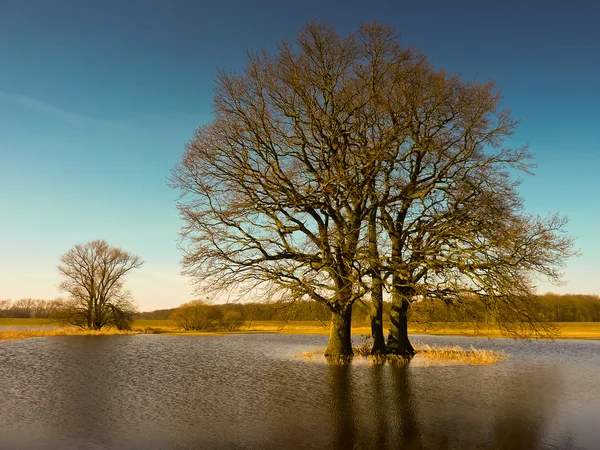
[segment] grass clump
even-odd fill
[[[483,365],[488,365],[497,363],[505,360],[508,356],[503,352],[497,352],[493,350],[477,349],[471,345],[469,349],[465,349],[459,346],[441,346],[424,344],[416,348],[417,355],[421,355],[427,358],[429,362],[448,361],[464,364]]]
[[[299,358],[304,360],[307,361],[311,361],[316,358],[322,356],[324,356],[324,349],[316,349],[309,351],[305,351],[299,354],[294,355],[295,358]]]
[[[151,327],[147,326],[141,329],[136,329],[137,332],[138,330],[140,334],[163,334],[168,332],[168,330],[164,328],[160,327]]]
[[[455,364],[488,365],[494,364],[505,360],[508,356],[503,352],[497,352],[493,350],[477,349],[471,345],[468,349],[458,346],[443,346],[423,344],[417,344],[415,348],[416,354],[414,360],[399,355],[387,354],[371,354],[371,348],[370,337],[363,337],[362,343],[353,347],[354,357],[364,360],[372,367],[387,364],[396,367],[401,367],[412,361],[423,363],[428,366],[435,365]],[[312,361],[324,358],[324,349],[306,351],[294,356],[307,361]],[[353,361],[353,357],[325,357],[328,362],[335,365],[346,365]]]

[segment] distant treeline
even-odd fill
[[[55,312],[58,305],[59,300],[45,300],[39,299],[26,298],[15,301],[7,300],[0,300],[0,318],[48,318]]]
[[[323,304],[311,301],[302,301],[290,303],[232,303],[215,305],[211,305],[211,308],[218,309],[224,313],[228,311],[236,311],[241,315],[244,321],[250,321],[254,320],[263,321],[317,320],[329,321],[331,314],[327,308]],[[136,313],[135,318],[142,320],[165,320],[170,318],[172,313],[176,308],[170,309],[162,309],[149,312],[144,312]]]
[[[322,304],[310,301],[301,301],[292,303],[234,303],[219,305],[212,305],[211,308],[219,309],[223,313],[234,311],[238,312],[244,321],[280,321],[319,320],[327,323],[330,318],[330,311]],[[556,294],[549,293],[537,296],[537,310],[548,322],[600,322],[600,298],[596,295]],[[0,300],[0,318],[50,318],[57,308],[57,300],[41,300],[28,298],[15,301]],[[443,322],[468,320],[462,308],[454,308],[429,302],[417,302],[413,304],[408,316],[411,321],[426,321]],[[175,308],[136,313],[134,318],[148,320],[167,320]],[[356,302],[353,309],[353,323],[368,325],[369,317],[368,306]],[[473,302],[473,308],[482,322],[486,322],[486,311],[479,302]],[[389,318],[390,303],[385,303],[384,308],[384,321]]]
[[[562,295],[550,293],[536,296],[534,300],[535,306],[532,310],[544,320],[550,322],[600,322],[600,297],[592,295],[566,294]],[[486,311],[483,303],[477,300],[469,301],[470,308],[459,307],[455,308],[434,302],[414,303],[409,313],[409,320],[416,322],[458,322],[476,320],[483,323],[491,322]],[[467,308],[471,312],[470,317],[466,313]]]
[[[326,322],[330,319],[331,312],[322,304],[310,301],[303,301],[288,304],[270,303],[237,303],[212,306],[221,309],[225,312],[231,310],[239,312],[245,321],[253,320],[264,321],[315,320]],[[547,293],[536,298],[538,312],[544,316],[546,320],[553,322],[600,322],[600,297],[593,295],[560,294]],[[433,321],[438,322],[465,321],[473,318],[467,317],[461,308],[454,308],[429,302],[419,302],[413,303],[408,318],[413,321]],[[168,319],[174,309],[163,309],[150,312],[136,313],[136,319],[148,319],[163,320]],[[368,323],[369,317],[368,306],[357,302],[353,308],[353,323]],[[486,315],[484,307],[479,302],[474,302],[472,306],[479,313],[481,322],[486,322]],[[384,320],[388,320],[391,304],[386,302],[384,306]]]

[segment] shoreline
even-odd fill
[[[63,327],[57,328],[57,324],[39,319],[0,319],[0,341],[51,336],[127,335],[140,334],[154,334],[188,336],[209,336],[237,334],[293,334],[326,335],[330,332],[327,324],[316,321],[301,321],[284,323],[273,321],[253,321],[243,325],[239,330],[229,331],[182,331],[177,329],[168,321],[158,321],[147,320],[134,322],[132,330],[123,331],[114,329],[108,329],[96,331],[70,327]],[[449,326],[445,324],[434,324],[428,328],[409,326],[409,335],[458,336],[484,338],[512,338],[502,334],[498,328],[481,328],[477,330],[470,328],[461,329],[457,326]],[[559,330],[558,334],[549,338],[532,337],[518,337],[515,339],[563,339],[594,340],[600,339],[600,322],[563,322],[555,324]],[[357,326],[352,328],[352,334],[357,335],[370,335],[371,331],[369,326]],[[388,329],[383,329],[386,334]]]

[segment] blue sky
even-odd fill
[[[59,295],[58,257],[75,244],[98,238],[140,255],[147,264],[129,278],[128,284],[141,310],[171,307],[192,299],[192,289],[179,273],[177,194],[168,187],[166,179],[196,127],[211,119],[212,88],[217,69],[236,70],[245,66],[247,49],[274,48],[277,40],[291,39],[307,21],[316,20],[334,25],[341,34],[355,30],[362,21],[382,21],[396,27],[406,46],[418,46],[438,67],[472,80],[494,79],[503,90],[503,102],[521,122],[509,145],[529,145],[538,166],[534,177],[526,177],[521,190],[528,211],[541,214],[556,212],[570,216],[569,232],[576,237],[581,256],[568,262],[565,286],[540,285],[540,291],[600,294],[600,247],[596,235],[600,218],[600,205],[597,172],[600,165],[600,28],[597,24],[600,7],[593,1],[460,1],[452,2],[358,1],[330,2],[240,1],[127,0],[94,2],[75,0],[0,0],[0,298],[53,298]]]

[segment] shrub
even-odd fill
[[[230,331],[238,330],[242,326],[243,322],[242,316],[240,312],[231,310],[229,311],[225,311],[220,318],[220,327]]]
[[[186,331],[207,331],[224,330],[231,331],[239,329],[243,322],[242,314],[234,310],[223,310],[223,307],[209,305],[203,301],[196,300],[179,306],[171,313],[170,318],[175,321],[176,325],[180,328]]]
[[[184,304],[175,309],[171,314],[170,319],[175,321],[176,325],[180,328],[187,331],[209,331],[215,329],[217,326],[217,320],[219,317],[219,312],[201,300],[195,300]]]

